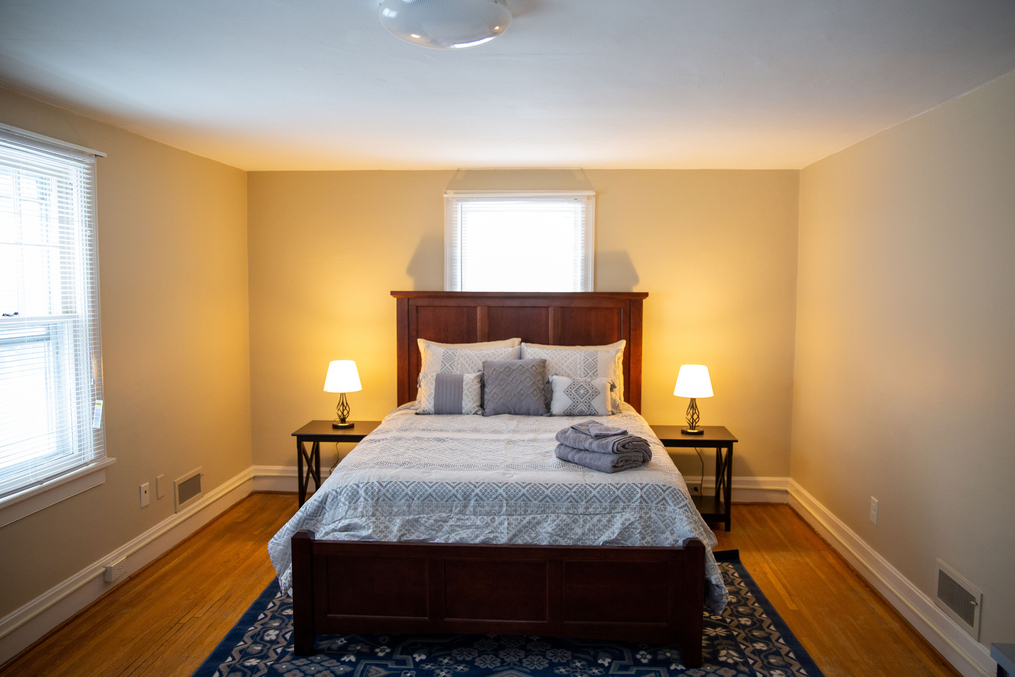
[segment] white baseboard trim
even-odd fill
[[[166,552],[226,510],[253,492],[253,468],[248,468],[211,491],[194,504],[166,519],[124,545],[0,619],[0,665],[5,663],[152,561]],[[104,565],[126,556],[126,570],[116,582],[106,583],[103,579]]]
[[[842,556],[957,670],[966,677],[988,677],[995,674],[996,664],[990,656],[988,649],[963,630],[934,604],[932,600],[793,479],[789,479],[789,504],[807,522]]]
[[[294,493],[298,492],[297,467],[293,466],[252,466],[251,471],[253,479],[253,492],[281,492]],[[321,468],[322,482],[330,476],[330,468]],[[311,483],[311,490],[314,484]]]
[[[734,476],[732,483],[732,502],[737,503],[789,503],[789,477],[742,477]],[[684,479],[688,487],[692,492],[699,487],[699,483],[703,479],[703,495],[710,496],[715,495],[715,476],[706,476],[702,478],[684,475]]]

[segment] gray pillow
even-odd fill
[[[544,385],[546,381],[546,359],[528,359],[522,360],[483,361],[484,387],[484,399],[483,416],[489,416],[503,414],[510,414],[534,416],[543,416],[547,414],[547,407],[544,395]]]
[[[420,373],[417,414],[447,415],[452,414],[481,414],[481,393],[482,373],[477,372],[470,374]]]

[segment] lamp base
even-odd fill
[[[697,428],[693,429],[687,428],[681,428],[681,434],[690,435],[704,435],[704,428]]]
[[[352,428],[355,424],[352,422],[345,422],[337,420],[333,420],[332,425],[333,428],[343,429]]]

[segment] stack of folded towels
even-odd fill
[[[591,419],[560,430],[556,435],[557,445],[555,452],[556,457],[601,472],[612,473],[638,467],[648,462],[653,454],[647,440],[627,433],[627,430],[604,424]]]

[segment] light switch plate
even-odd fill
[[[165,474],[156,477],[156,499],[162,499],[165,495],[166,487]]]
[[[143,508],[148,506],[150,502],[149,489],[149,483],[145,483],[140,486],[140,507]]]
[[[872,496],[870,506],[870,521],[876,525],[878,521],[878,513],[879,503],[877,499]]]

